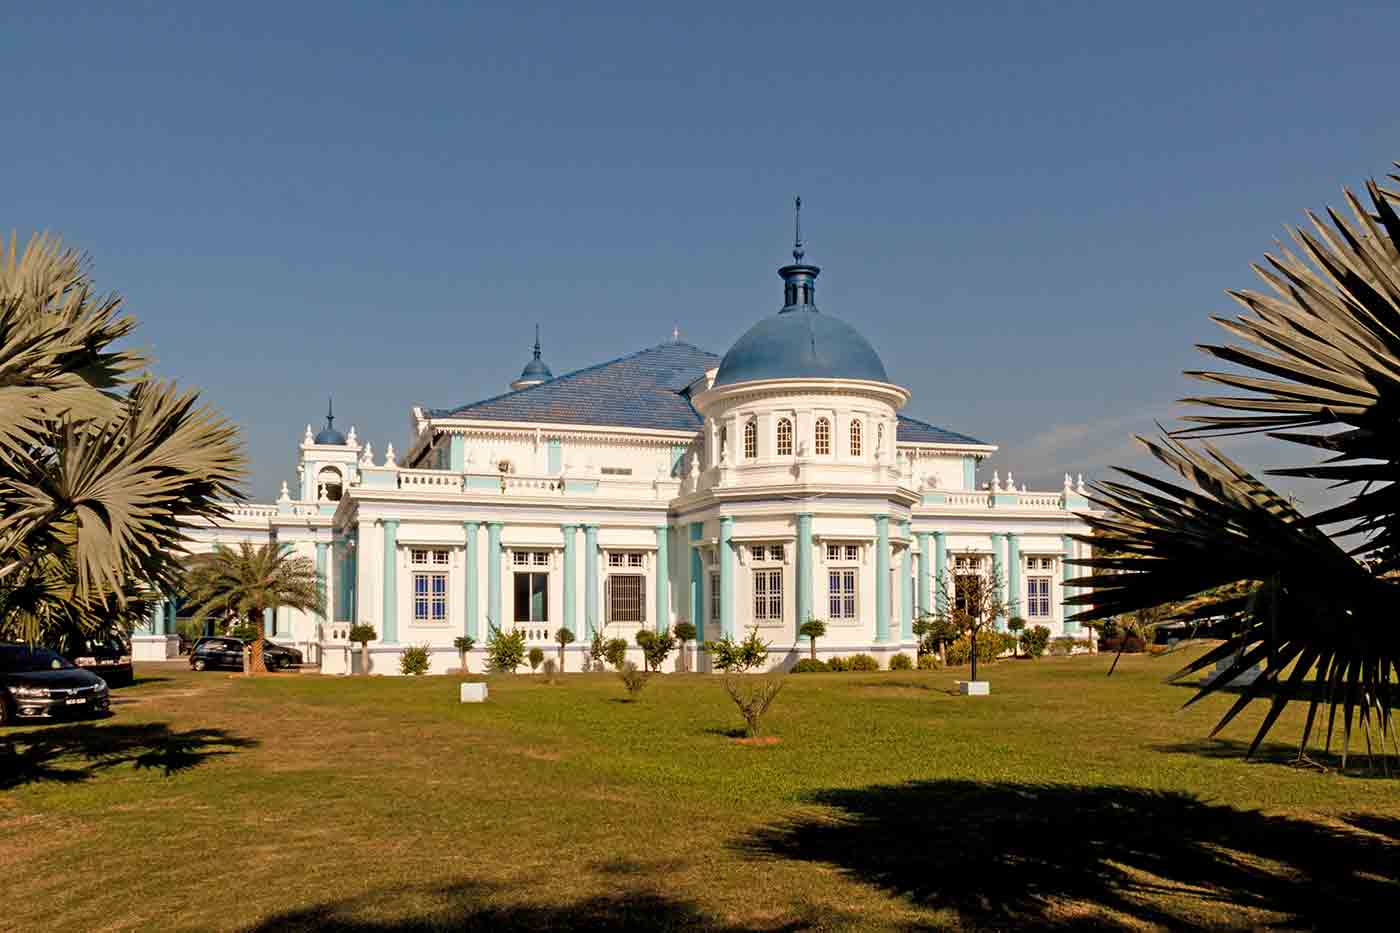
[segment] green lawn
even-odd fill
[[[962,672],[795,675],[769,715],[776,746],[742,746],[730,736],[740,720],[716,678],[662,675],[632,704],[613,675],[491,677],[488,705],[458,705],[455,678],[339,678],[284,674],[252,679],[148,664],[105,722],[0,732],[0,864],[8,899],[0,919],[3,929],[619,929],[623,928],[806,929],[1045,926],[1334,925],[1352,913],[1384,916],[1400,905],[1400,782],[1290,766],[1301,710],[1286,715],[1260,762],[1240,758],[1260,713],[1248,714],[1218,743],[1203,739],[1228,700],[1218,697],[1178,714],[1190,691],[1161,682],[1184,658],[1125,657],[1111,679],[1106,656],[988,665],[994,695],[970,700],[948,692]]]

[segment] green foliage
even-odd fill
[[[404,648],[400,657],[401,673],[405,675],[421,675],[427,673],[430,668],[430,647],[427,643],[420,645],[411,645]]]
[[[545,657],[544,650],[536,646],[529,649],[528,656],[528,661],[531,667],[532,672],[536,672],[544,661]]]
[[[469,636],[459,636],[454,637],[453,644],[454,647],[459,653],[464,654],[473,650],[475,643],[475,639]]]
[[[849,659],[840,656],[836,656],[826,660],[827,669],[832,672],[846,672],[851,670]]]
[[[177,619],[176,626],[176,630],[182,639],[192,644],[204,635],[204,624],[190,618]]]
[[[816,659],[817,640],[825,636],[827,632],[827,626],[824,620],[810,618],[798,628],[798,634],[809,639],[810,657]]]
[[[917,653],[921,656],[938,653],[947,643],[958,637],[959,631],[953,619],[946,614],[930,614],[926,613],[914,621],[912,628],[913,634],[918,638]]]
[[[552,658],[546,658],[543,663],[545,678],[551,678],[558,672],[558,666],[556,660]]]
[[[642,648],[646,670],[659,671],[663,663],[676,646],[676,637],[670,632],[658,633],[645,629],[641,629],[636,634],[637,644]]]
[[[712,664],[715,668],[726,673],[742,673],[763,666],[767,659],[771,643],[761,639],[758,634],[758,628],[754,625],[742,641],[737,643],[727,636],[717,641],[707,642],[706,648],[711,655]]]
[[[1040,625],[1034,625],[1022,633],[1020,641],[1022,650],[1029,658],[1039,658],[1045,653],[1050,637],[1050,631],[1047,627]]]
[[[596,673],[605,670],[606,655],[608,642],[603,633],[602,629],[597,629],[592,633],[587,662]]]
[[[916,665],[919,671],[930,671],[937,670],[941,666],[936,655],[930,653],[919,655]]]
[[[567,645],[575,642],[575,633],[566,627],[561,627],[555,631],[554,640],[559,644],[558,653],[558,667],[560,672],[565,671],[565,658],[566,654],[565,650]]]
[[[1049,651],[1052,656],[1069,656],[1076,649],[1087,649],[1091,646],[1088,639],[1076,638],[1072,636],[1059,636],[1049,640]]]
[[[794,673],[807,673],[826,672],[830,669],[827,664],[819,659],[807,658],[803,658],[798,660],[791,670]]]
[[[758,737],[761,733],[762,720],[772,702],[781,691],[785,681],[779,676],[768,675],[756,678],[744,678],[729,676],[724,677],[724,688],[738,708],[745,723],[745,730],[748,737]]]
[[[996,631],[985,627],[977,634],[978,663],[995,661],[1001,654],[1011,650],[1015,642],[1009,634]],[[945,655],[946,663],[951,666],[959,666],[970,663],[971,658],[971,642],[968,635],[964,634],[955,640],[947,647]]]
[[[242,618],[252,630],[253,649],[251,671],[262,672],[261,647],[264,610],[284,607],[325,614],[324,582],[311,558],[295,555],[275,541],[255,547],[244,541],[237,549],[221,547],[191,559],[185,582],[187,598],[195,610],[193,618],[201,623],[210,618],[220,620],[232,617]]]
[[[514,673],[520,664],[524,662],[526,653],[526,636],[524,630],[516,629],[504,634],[498,627],[491,625],[486,647],[488,670],[494,673]]]
[[[608,639],[604,646],[603,655],[607,662],[616,669],[620,671],[626,660],[628,645],[625,639],[621,638]]]
[[[650,673],[639,668],[634,662],[624,661],[618,669],[618,675],[627,691],[629,701],[635,700],[640,693],[646,686],[649,680]]]
[[[912,670],[914,665],[912,660],[907,654],[899,653],[890,658],[889,667],[890,671],[905,671]]]
[[[365,623],[357,623],[351,626],[348,635],[348,640],[353,643],[364,645],[371,641],[378,640],[378,634],[376,630],[372,625]]]
[[[1007,623],[1008,630],[1018,634],[1027,627],[1027,623],[1025,619],[1019,616],[1012,616]]]
[[[865,653],[858,653],[853,655],[849,659],[849,670],[853,672],[872,672],[881,670],[878,660],[874,657]]]
[[[696,626],[692,623],[687,621],[683,621],[676,624],[672,630],[676,638],[683,648],[685,643],[694,640],[697,636],[697,631]]]
[[[241,617],[238,622],[231,628],[230,635],[246,642],[251,642],[263,637],[264,633],[264,625],[262,621],[253,622]]]

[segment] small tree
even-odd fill
[[[605,662],[607,642],[601,629],[592,632],[588,654],[587,664],[595,671],[603,671]]]
[[[645,665],[651,672],[659,671],[665,660],[674,649],[676,640],[672,632],[657,633],[642,629],[637,634],[636,639],[643,652]]]
[[[377,632],[373,626],[366,623],[357,623],[350,628],[348,635],[349,640],[360,645],[360,653],[362,673],[367,676],[369,672],[368,651],[368,643],[378,638]]]
[[[524,662],[526,651],[524,630],[514,630],[509,633],[504,633],[497,627],[492,624],[487,642],[488,668],[493,673],[514,673],[519,665]]]
[[[642,649],[644,662],[644,668],[647,672],[651,670],[651,662],[648,647],[655,642],[656,633],[648,629],[642,628],[637,631],[634,637],[636,644]]]
[[[537,646],[529,648],[528,659],[533,673],[537,672],[545,657],[544,650]]]
[[[756,625],[749,630],[743,641],[735,643],[729,636],[706,643],[706,650],[711,654],[714,666],[725,673],[743,673],[763,665],[767,659],[771,643],[762,640],[758,634],[758,629]]]
[[[949,617],[940,614],[924,612],[913,622],[912,631],[918,639],[917,652],[919,657],[932,656],[943,662],[946,645],[957,637],[959,633]]]
[[[624,638],[614,638],[607,641],[603,648],[603,656],[615,669],[620,671],[626,660],[628,645]]]
[[[686,643],[697,638],[697,631],[695,625],[687,621],[680,621],[671,630],[678,642],[680,653],[681,666],[682,670],[689,670],[689,661]]]
[[[785,681],[779,677],[768,677],[760,678],[755,681],[742,682],[737,678],[726,677],[724,683],[726,691],[738,708],[745,723],[745,735],[751,738],[761,735],[761,721],[768,708],[784,686]]]
[[[463,673],[467,672],[467,662],[466,657],[468,652],[474,649],[475,639],[469,636],[456,636],[454,640],[453,644],[459,654],[460,666],[460,671]]]
[[[1008,630],[1012,633],[1013,641],[1013,657],[1019,657],[1021,634],[1025,629],[1027,624],[1025,619],[1019,616],[1013,616],[1008,620],[1007,625]]]
[[[569,629],[565,627],[560,627],[555,634],[555,641],[559,644],[558,653],[558,666],[561,673],[565,671],[565,647],[575,641],[575,634]]]
[[[935,615],[942,623],[959,633],[968,635],[971,646],[971,681],[977,681],[978,650],[978,634],[991,622],[1006,615],[1007,604],[1003,595],[1002,582],[999,572],[994,569],[987,572],[960,573],[956,575],[946,571],[937,582],[939,593]]]
[[[625,661],[618,670],[618,674],[627,691],[629,702],[634,701],[647,684],[649,679],[649,672],[639,669],[632,661]]]
[[[418,676],[427,673],[430,668],[430,647],[427,643],[420,645],[410,645],[405,648],[400,657],[401,674]]]
[[[816,647],[817,639],[824,637],[827,631],[826,623],[821,619],[809,618],[798,630],[799,634],[809,639],[810,654],[811,660],[816,660]]]

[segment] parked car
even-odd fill
[[[99,715],[109,711],[109,691],[107,683],[96,674],[78,667],[51,649],[9,642],[0,642],[0,725],[23,721]]]
[[[241,639],[228,636],[201,637],[194,645],[189,657],[190,667],[196,671],[214,668],[241,670],[243,666],[243,654],[246,643]],[[269,670],[286,669],[303,664],[302,651],[264,640],[264,663]]]
[[[66,650],[60,650],[61,654],[78,667],[91,671],[106,681],[109,687],[129,686],[134,680],[130,645],[123,636],[114,635],[94,636],[71,643]]]

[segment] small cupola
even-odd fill
[[[785,284],[783,312],[797,309],[815,311],[815,280],[821,268],[804,263],[805,252],[801,238],[800,223],[801,197],[796,197],[795,202],[795,239],[792,254],[795,263],[781,267],[778,272]]]
[[[326,426],[314,436],[314,443],[318,445],[336,445],[343,446],[347,444],[346,436],[334,428],[333,401],[328,398],[328,410],[326,418]]]
[[[553,379],[552,371],[541,359],[541,348],[539,328],[537,323],[535,331],[535,340],[533,348],[533,357],[526,365],[517,379],[511,382],[510,386],[512,390],[519,390],[531,387]]]

